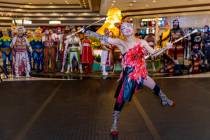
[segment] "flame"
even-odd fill
[[[118,37],[119,35],[119,30],[115,25],[116,23],[120,23],[122,18],[121,11],[121,10],[115,7],[111,8],[110,8],[107,13],[107,17],[105,23],[97,30],[97,34],[98,33],[102,35],[104,35],[104,29],[107,29],[105,28],[109,29],[109,31],[113,32],[114,36]]]

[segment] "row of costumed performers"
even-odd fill
[[[199,30],[195,33],[192,34],[188,36],[184,39],[177,42],[173,44],[173,48],[169,49],[168,52],[163,55],[162,56],[163,67],[162,67],[161,71],[164,72],[178,74],[182,74],[183,65],[184,66],[189,65],[187,70],[191,73],[198,73],[204,71],[206,71],[210,69],[210,39],[210,32],[209,27],[210,26],[206,25],[203,27],[203,31]],[[193,31],[193,29],[189,28],[187,32],[183,30],[180,26],[179,19],[174,19],[173,22],[172,29],[169,28],[171,27],[167,24],[166,26],[166,30],[162,33],[160,37],[159,44],[163,48],[167,42],[173,42],[178,39]],[[187,59],[188,63],[185,63]]]
[[[52,73],[60,71],[65,72],[80,71],[78,72],[83,73],[83,69],[82,65],[87,66],[87,72],[92,72],[92,66],[94,58],[92,49],[90,46],[92,41],[86,36],[83,37],[83,41],[78,35],[72,35],[72,33],[77,31],[76,28],[67,28],[64,35],[61,28],[57,28],[57,30],[51,30],[46,28],[44,29],[38,28],[33,32],[30,30],[26,31],[23,26],[18,26],[13,32],[10,36],[10,31],[6,29],[2,29],[2,36],[0,39],[0,44],[1,54],[3,61],[3,67],[7,76],[10,70],[12,74],[14,74],[17,78],[21,75],[25,75],[30,78],[30,73],[33,68],[37,72],[46,72],[44,73],[52,72]],[[11,66],[9,71],[8,64]],[[60,69],[59,66],[60,63]]]

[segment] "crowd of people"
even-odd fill
[[[64,29],[59,27],[53,30],[47,28],[43,29],[38,27],[34,32],[30,30],[26,31],[26,29],[22,26],[16,26],[18,27],[14,30],[3,29],[0,40],[1,55],[3,60],[3,68],[6,74],[10,72],[17,77],[24,75],[27,77],[30,77],[31,69],[38,73],[42,72],[47,73],[63,72],[68,73],[72,72],[87,73],[92,73],[92,65],[94,62],[94,56],[93,51],[91,45],[91,39],[83,33],[75,34],[79,28],[73,27]],[[108,44],[102,44],[102,55],[101,62],[102,70],[103,75],[107,75],[106,67],[107,63],[112,63],[109,58],[114,56],[110,53],[112,50]],[[111,32],[106,32],[106,34],[112,36]]]
[[[196,33],[190,34],[194,29],[193,28],[185,29],[181,29],[179,21],[180,20],[176,19],[172,21],[174,22],[173,23],[171,30],[170,27],[167,23],[166,26],[166,30],[162,32],[158,40],[156,38],[154,34],[150,32],[149,34],[144,37],[141,35],[137,33],[136,36],[142,38],[144,38],[150,45],[152,47],[158,46],[160,48],[165,47],[167,42],[172,42],[172,43],[176,40],[182,37],[186,36],[184,39],[177,42],[173,44],[173,48],[172,48],[167,51],[162,55],[161,56],[161,66],[159,69],[155,68],[154,61],[156,60],[152,59],[152,67],[153,71],[155,71],[174,74],[178,75],[184,73],[184,71],[187,71],[187,73],[197,73],[201,72],[208,71],[210,70],[210,30],[208,25],[206,25],[202,28],[197,29]],[[189,36],[185,35],[189,34]]]
[[[35,31],[27,30],[22,26],[17,26],[15,30],[6,28],[1,30],[0,39],[1,57],[3,61],[3,69],[7,75],[10,72],[17,77],[24,75],[30,78],[31,69],[38,73],[42,72],[47,73],[63,72],[68,73],[74,72],[85,73],[92,73],[92,66],[95,60],[92,47],[91,46],[91,39],[83,33],[79,33],[75,34],[79,29],[75,27],[67,28],[62,28],[60,27],[52,29],[46,28],[37,28]],[[155,67],[156,58],[151,58],[152,71],[176,74],[182,74],[185,69],[190,73],[196,73],[210,70],[210,31],[209,26],[206,25],[202,30],[188,36],[184,39],[174,43],[172,48],[165,52],[161,57],[161,67],[159,68]],[[166,30],[161,33],[158,41],[153,33],[148,34],[144,38],[153,49],[157,47],[161,48],[165,47],[167,42],[172,42],[184,36],[188,33],[192,32],[192,27],[187,32],[182,29],[179,24],[179,20],[174,20],[172,30],[167,23],[166,26]],[[103,75],[108,75],[107,68],[108,64],[113,70],[114,60],[114,50],[116,47],[109,43],[101,41],[101,70]],[[107,29],[104,30],[104,35],[114,38],[113,33]],[[142,39],[141,35],[137,32],[135,36]]]

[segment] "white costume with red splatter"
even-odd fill
[[[29,58],[28,53],[28,48],[31,52],[32,51],[31,47],[28,41],[27,42],[27,38],[23,37],[18,37],[18,36],[13,38],[11,46],[12,46],[15,52],[15,71],[16,77],[20,77],[19,76],[21,73],[21,69],[25,71],[27,77],[31,77],[30,76],[29,74],[31,69],[30,68]]]

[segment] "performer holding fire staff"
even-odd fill
[[[126,101],[130,101],[131,100],[133,95],[136,90],[141,88],[144,85],[154,91],[154,94],[160,97],[161,104],[164,106],[174,106],[175,102],[169,99],[160,88],[148,74],[146,67],[145,59],[145,55],[150,54],[154,57],[158,54],[154,49],[150,47],[148,43],[144,40],[137,39],[134,35],[134,29],[133,24],[128,22],[129,20],[125,19],[122,23],[120,27],[120,30],[125,39],[124,40],[117,38],[112,38],[98,34],[94,32],[90,31],[86,31],[86,32],[89,36],[93,36],[103,41],[111,44],[117,46],[120,50],[122,54],[123,58],[122,59],[122,66],[123,68],[118,87],[117,88],[115,96],[116,97],[116,101],[114,106],[113,115],[113,121],[111,129],[111,134],[114,135],[118,135],[118,127],[117,127],[120,115],[120,113]],[[169,42],[168,46],[173,46]]]

